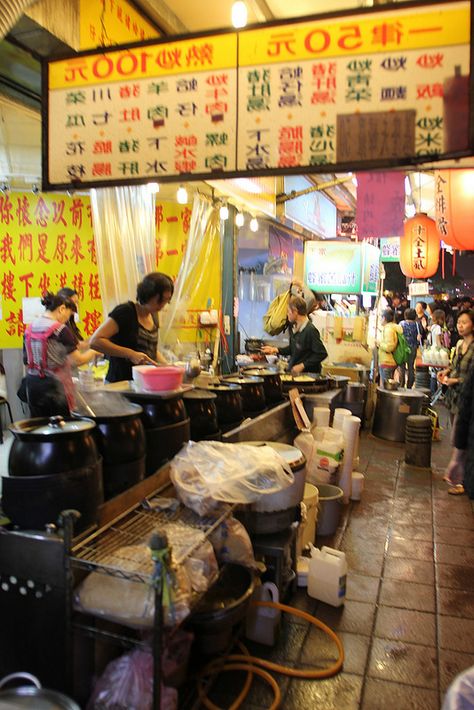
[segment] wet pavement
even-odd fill
[[[348,565],[347,597],[344,606],[336,608],[310,598],[304,589],[299,589],[289,603],[311,613],[338,633],[345,648],[344,670],[333,678],[315,681],[276,676],[282,692],[281,709],[300,710],[319,707],[327,710],[433,710],[441,706],[447,687],[458,673],[474,664],[474,504],[465,496],[449,496],[442,475],[450,456],[449,432],[444,432],[444,441],[432,443],[432,471],[410,468],[404,465],[404,445],[379,440],[366,433],[362,434],[359,470],[365,473],[365,489],[360,502],[352,502],[346,508],[339,528],[332,539],[316,538],[317,545],[327,544],[345,551]],[[286,617],[278,644],[273,648],[245,642],[251,652],[292,667],[324,668],[336,659],[335,645],[324,633],[296,617]],[[212,698],[227,708],[242,687],[243,677],[227,674],[219,679]],[[270,706],[272,693],[262,681],[255,680],[242,709],[259,710]]]

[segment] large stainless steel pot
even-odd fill
[[[99,454],[94,435],[95,423],[89,419],[77,420],[58,417],[36,418],[18,421],[10,426],[15,438],[10,450],[8,465],[9,476],[48,476],[78,469],[96,464],[99,458]]]
[[[246,528],[249,533],[260,534],[274,533],[287,528],[296,518],[296,511],[303,497],[306,474],[306,458],[300,450],[293,446],[277,442],[247,441],[245,445],[264,446],[270,446],[278,452],[290,466],[294,477],[294,482],[287,488],[277,493],[261,496],[259,500],[252,504],[238,506],[236,515]]]
[[[352,382],[348,382],[343,398],[343,402],[352,403],[359,403],[364,402],[367,393],[367,389],[365,385],[360,383]]]
[[[34,676],[28,673],[14,673],[3,678],[0,682],[0,708],[7,710],[21,710],[25,708],[32,710],[80,710],[79,706],[72,700],[63,694],[56,691],[42,688],[38,679]],[[14,681],[28,681],[30,685],[22,685],[11,688],[5,689],[6,685]]]
[[[426,398],[423,393],[413,389],[407,389],[401,388],[396,391],[391,391],[378,387],[377,390],[377,399],[373,422],[372,433],[382,439],[391,441],[404,442],[405,440],[406,420],[409,415],[420,414]]]

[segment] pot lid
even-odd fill
[[[275,370],[274,370],[267,368],[253,368],[251,369],[247,369],[245,370],[246,374],[247,374],[260,377],[269,376],[275,376],[280,374]]]
[[[64,695],[56,691],[27,686],[20,686],[22,687],[8,689],[0,691],[0,707],[13,710],[24,708],[39,710],[79,710],[79,706],[73,701]]]
[[[230,377],[226,377],[225,380],[227,382],[243,385],[258,384],[262,384],[264,381],[262,377],[256,376],[234,376]]]
[[[240,392],[241,388],[238,384],[234,383],[229,384],[213,385],[209,385],[209,390],[212,392]],[[230,380],[226,380],[227,383]]]
[[[183,399],[188,400],[215,400],[217,396],[213,391],[207,391],[203,389],[195,389],[187,392],[183,393]]]
[[[266,441],[248,441],[240,443],[253,446],[268,446],[272,448],[284,458],[284,459],[291,467],[305,462],[304,454],[298,448],[288,444],[278,442]]]
[[[60,435],[69,435],[93,429],[96,423],[89,419],[65,419],[59,415],[55,417],[26,419],[16,422],[10,427],[11,431],[16,435],[22,435],[46,437],[52,437]]]
[[[425,398],[425,393],[415,389],[410,389],[400,388],[396,390],[391,390],[385,389],[379,386],[377,389],[377,393],[381,395],[392,397],[410,398],[419,399]]]
[[[115,392],[99,391],[92,391],[90,392],[78,392],[76,398],[76,404],[74,416],[89,417],[96,419],[107,419],[141,415],[142,409],[138,404],[134,404],[120,394]]]

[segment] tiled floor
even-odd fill
[[[434,710],[440,707],[447,687],[457,673],[474,664],[474,520],[472,503],[465,497],[449,496],[441,475],[451,453],[447,442],[434,443],[432,453],[433,473],[404,467],[404,445],[392,444],[363,434],[361,445],[361,468],[366,477],[362,501],[349,505],[334,539],[316,541],[345,550],[349,569],[346,603],[337,609],[311,599],[303,589],[298,590],[291,603],[313,614],[339,633],[345,648],[344,671],[332,678],[319,681],[299,680],[277,675],[282,692],[282,709],[287,710],[304,710],[317,707],[327,710]],[[328,637],[301,619],[293,617],[285,620],[278,645],[273,649],[248,643],[249,650],[279,663],[295,667],[325,667],[334,660],[335,647]],[[242,676],[224,674],[216,685],[214,699],[227,707],[242,687]],[[270,705],[271,693],[262,682],[255,680],[243,708],[247,710],[262,710]],[[0,447],[0,472],[5,473],[11,436],[8,432],[4,445]]]
[[[304,710],[317,707],[326,710],[435,710],[441,706],[445,691],[456,674],[474,664],[474,524],[473,507],[467,497],[449,496],[441,475],[451,453],[446,441],[433,444],[432,455],[433,473],[404,466],[404,446],[381,441],[364,433],[361,448],[361,464],[366,477],[362,501],[351,504],[338,531],[331,541],[317,539],[318,543],[329,543],[345,551],[349,569],[346,605],[337,609],[312,599],[301,588],[290,603],[311,612],[339,633],[345,648],[344,670],[338,676],[320,681],[297,680],[277,675],[282,692],[282,709],[287,710]],[[296,667],[323,667],[335,659],[335,647],[328,637],[304,621],[293,617],[284,623],[281,640],[274,650],[248,643],[249,650],[281,663]],[[242,681],[227,674],[216,686],[215,699],[227,707],[240,689]],[[256,679],[243,707],[247,710],[269,707],[272,693]]]

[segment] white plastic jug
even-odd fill
[[[324,546],[320,550],[310,545],[311,553],[311,557],[309,565],[308,580],[308,594],[312,597],[327,603],[335,607],[342,605],[345,600],[346,590],[347,564],[344,552]]]
[[[280,610],[268,607],[255,606],[250,604],[246,619],[246,627],[245,636],[250,640],[270,646],[274,646],[278,637],[281,614]],[[279,599],[278,587],[273,582],[267,582],[256,587],[252,596],[252,601],[269,601],[278,603]]]

